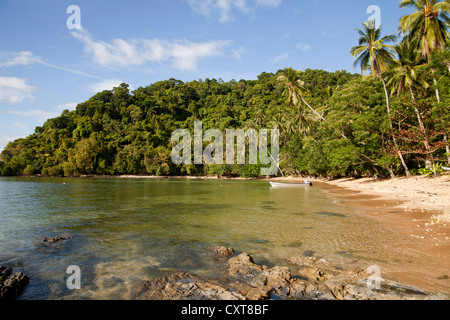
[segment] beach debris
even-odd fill
[[[29,283],[29,277],[19,272],[12,274],[12,269],[8,267],[0,266],[0,300],[12,300],[21,295],[24,289]]]

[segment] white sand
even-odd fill
[[[415,210],[420,209],[437,211],[441,213],[436,215],[436,222],[450,222],[450,174],[434,177],[430,177],[420,176],[399,178],[383,180],[379,180],[371,178],[353,179],[341,179],[329,181],[317,180],[329,184],[354,190],[369,194],[375,194],[382,198],[402,201],[401,207],[410,210]]]

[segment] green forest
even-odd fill
[[[254,80],[233,80],[226,82],[221,79],[207,79],[184,82],[174,79],[164,80],[131,91],[125,82],[118,87],[98,93],[80,104],[72,111],[65,110],[59,117],[49,119],[29,136],[9,143],[0,155],[0,171],[2,176],[25,175],[62,176],[99,175],[208,175],[234,177],[258,177],[261,164],[185,165],[173,165],[171,155],[174,144],[171,140],[172,132],[177,129],[187,129],[193,133],[194,121],[202,121],[204,129],[280,129],[280,175],[293,175],[335,177],[437,175],[450,163],[449,139],[450,127],[450,82],[449,1],[422,1],[402,0],[399,6],[415,8],[415,12],[401,18],[398,33],[384,35],[382,29],[377,29],[373,21],[368,21],[354,31],[359,34],[359,41],[349,51],[361,73],[353,74],[346,71],[331,72],[307,69],[303,71],[287,68],[273,73],[264,71]]]

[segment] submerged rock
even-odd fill
[[[56,236],[54,237],[44,237],[40,238],[38,244],[37,242],[38,250],[45,253],[51,253],[57,250],[64,248],[66,240],[72,239],[72,236]]]
[[[12,274],[12,269],[0,265],[0,300],[11,300],[20,295],[21,295],[24,289],[29,282],[29,276],[24,275],[20,272]]]
[[[229,247],[223,246],[210,246],[206,248],[213,251],[217,254],[222,256],[227,257],[234,255],[234,249]]]
[[[39,239],[41,243],[55,243],[70,239],[72,239],[72,237],[70,236],[66,237],[62,236],[58,236],[50,238],[44,237]]]

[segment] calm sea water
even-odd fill
[[[215,260],[205,246],[224,245],[233,247],[238,253],[246,252],[252,255],[257,263],[272,266],[296,254],[312,255],[325,258],[341,265],[368,265],[386,262],[392,233],[373,220],[342,204],[325,191],[316,186],[305,188],[271,188],[269,183],[264,181],[124,179],[12,178],[0,178],[0,265],[8,265],[30,276],[31,280],[20,299],[129,299],[132,286],[139,281],[167,274],[180,270],[213,276]],[[72,265],[80,266],[82,290],[70,291],[66,285],[66,269]],[[73,238],[55,246],[43,247],[38,238],[69,235]]]

